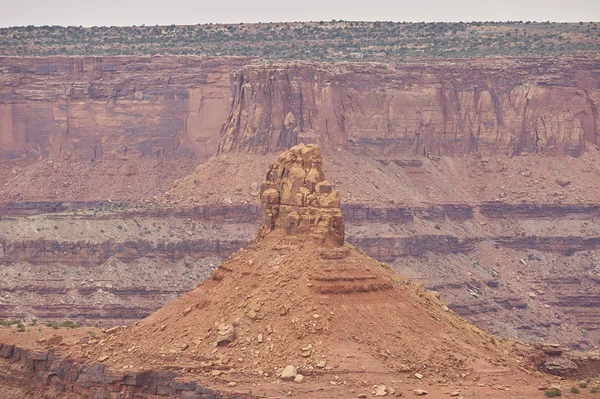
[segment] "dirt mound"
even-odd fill
[[[167,367],[179,369],[208,384],[280,395],[282,390],[294,389],[294,396],[315,397],[317,389],[326,397],[354,397],[359,388],[370,390],[373,385],[387,384],[387,392],[392,394],[391,386],[408,377],[416,387],[426,381],[444,382],[478,378],[475,373],[504,374],[514,372],[527,363],[522,351],[528,350],[525,346],[502,342],[460,318],[440,302],[436,295],[402,278],[385,265],[369,257],[343,241],[343,221],[339,208],[339,195],[324,178],[319,147],[298,145],[282,154],[269,168],[266,181],[260,188],[264,211],[263,225],[258,236],[248,247],[237,252],[221,265],[209,279],[190,292],[143,320],[113,333],[102,340],[93,340],[81,347],[78,354],[93,360],[126,368]],[[305,383],[283,388],[281,380],[295,379]]]

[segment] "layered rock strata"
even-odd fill
[[[192,157],[202,159],[213,154],[217,146],[219,130],[229,111],[229,73],[251,61],[243,58],[210,59],[195,57],[133,57],[0,57],[0,159],[39,158],[62,160],[136,159],[142,157]]]
[[[236,393],[236,394],[214,390],[184,379],[176,372],[169,370],[149,370],[142,372],[115,371],[102,363],[90,364],[83,361],[58,356],[53,349],[42,351],[29,350],[17,345],[0,343],[0,364],[2,368],[0,375],[0,386],[20,388],[29,393],[27,397],[44,398],[53,393],[67,399],[98,398],[143,399],[171,398],[194,399],[251,399],[257,396]]]
[[[598,143],[598,61],[594,58],[495,58],[428,62],[410,61],[398,64],[352,63],[325,64],[293,62],[270,65],[258,64],[249,58],[203,58],[187,57],[50,57],[32,58],[0,57],[0,159],[36,158],[97,160],[145,157],[188,156],[203,159],[217,151],[224,152],[242,149],[254,152],[279,151],[301,142],[312,142],[380,154],[404,152],[429,155],[541,153],[551,155],[579,155],[590,145]],[[219,134],[225,121],[222,140]]]
[[[224,127],[218,151],[278,152],[300,142],[312,142],[351,149],[358,153],[389,154],[404,152],[432,156],[475,153],[517,155],[530,153],[579,156],[587,146],[597,144],[599,131],[598,108],[600,71],[596,59],[561,59],[530,58],[526,59],[488,59],[460,60],[429,63],[407,63],[392,65],[356,63],[350,64],[329,64],[297,63],[245,66],[234,78],[233,108]]]

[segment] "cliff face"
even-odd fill
[[[200,158],[213,154],[218,142],[218,132],[228,113],[230,92],[230,71],[248,63],[247,59],[210,59],[191,57],[65,57],[30,58],[0,57],[0,160],[27,157],[96,160],[104,158],[138,158],[142,156],[182,155]]]
[[[224,128],[218,151],[277,152],[299,142],[315,142],[325,145],[350,148],[362,153],[389,154],[399,152],[410,152],[422,155],[448,155],[472,153],[517,155],[527,153],[579,156],[588,144],[596,144],[599,131],[598,110],[600,71],[596,60],[504,59],[482,59],[429,63],[411,63],[392,65],[370,64],[338,64],[334,65],[299,63],[268,66],[248,65],[234,77],[234,92],[233,109]]]
[[[404,151],[429,155],[477,153],[579,155],[588,143],[596,143],[599,129],[598,108],[600,70],[596,59],[484,59],[427,62],[415,61],[392,65],[365,63],[329,64],[299,63],[260,65],[247,58],[201,58],[187,57],[59,57],[27,58],[0,57],[0,159],[31,157],[92,160],[136,158],[142,156],[189,156],[202,159],[216,152],[224,122],[219,152],[243,149],[253,152],[280,151],[301,141],[347,147],[359,151],[386,154]]]

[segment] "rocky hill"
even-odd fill
[[[218,389],[233,387],[240,392],[254,391],[267,392],[263,396],[275,396],[281,385],[276,379],[287,381],[288,395],[296,397],[351,397],[375,386],[379,396],[393,394],[406,385],[397,378],[398,373],[415,374],[420,381],[410,382],[416,388],[430,379],[446,379],[454,388],[459,381],[471,380],[471,373],[483,376],[494,374],[521,375],[520,368],[531,367],[528,349],[499,341],[456,316],[432,294],[405,280],[385,265],[363,254],[361,250],[344,242],[344,223],[339,206],[340,195],[325,178],[319,147],[300,144],[283,153],[270,167],[261,189],[263,221],[257,238],[223,262],[205,282],[142,321],[118,330],[107,342],[92,341],[73,350],[76,355],[107,362],[111,367],[125,365],[139,371],[151,366],[189,370],[187,377]],[[332,373],[340,376],[331,383]]]

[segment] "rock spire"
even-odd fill
[[[280,155],[276,162],[270,164],[265,181],[261,186],[261,199],[263,206],[263,219],[262,232],[266,233],[278,229],[283,229],[286,235],[311,238],[327,246],[342,246],[344,242],[344,223],[340,208],[340,194],[338,190],[333,190],[331,185],[325,178],[322,166],[322,158],[319,146],[312,144],[307,145],[298,144]]]

